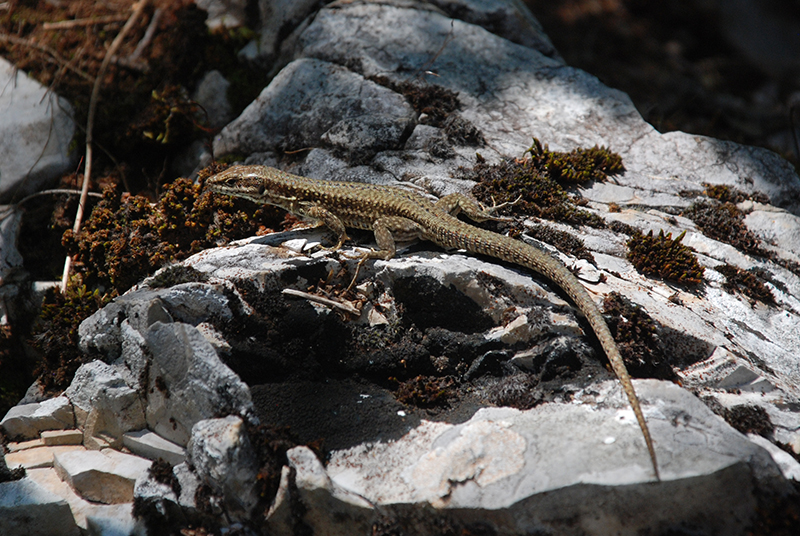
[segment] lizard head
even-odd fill
[[[269,202],[265,198],[264,194],[268,186],[264,177],[263,166],[248,166],[238,165],[229,168],[206,179],[205,183],[205,187],[211,191],[216,193],[244,198],[259,203]]]

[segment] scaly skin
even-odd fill
[[[610,331],[599,309],[578,279],[560,262],[546,253],[517,240],[467,224],[455,217],[461,211],[476,222],[492,218],[477,202],[460,194],[451,194],[434,203],[415,193],[394,187],[347,182],[322,181],[305,178],[263,166],[234,166],[207,179],[206,185],[212,192],[245,198],[257,203],[278,206],[291,213],[321,222],[337,234],[338,242],[332,249],[339,249],[347,238],[344,230],[348,227],[374,231],[379,249],[365,255],[361,262],[369,258],[391,259],[395,254],[395,240],[403,241],[417,238],[430,241],[444,248],[455,248],[490,256],[528,268],[545,276],[566,292],[585,316],[597,336],[630,403],[646,442],[656,479],[660,479],[653,443],[629,374]]]

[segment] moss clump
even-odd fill
[[[65,295],[52,288],[47,291],[44,298],[40,317],[34,328],[31,343],[42,353],[42,361],[34,372],[45,392],[53,392],[65,389],[71,381],[78,367],[92,358],[81,353],[78,346],[78,329],[81,322],[110,301],[114,293],[103,294],[97,290],[89,291],[85,285],[69,286]]]
[[[505,213],[525,215],[566,222],[571,224],[604,227],[603,218],[577,207],[583,201],[578,197],[569,195],[563,188],[591,180],[603,180],[608,176],[623,170],[620,157],[604,148],[580,149],[565,153],[551,151],[534,138],[532,146],[526,152],[527,157],[502,161],[498,164],[489,165],[479,156],[477,164],[471,169],[459,168],[459,177],[478,182],[472,192],[477,199],[487,205],[517,202],[504,210]]]
[[[739,292],[753,300],[759,301],[763,303],[771,305],[775,304],[775,299],[770,288],[766,286],[762,280],[756,274],[751,271],[746,271],[730,265],[726,264],[714,269],[726,277],[726,281],[722,287],[731,292]]]
[[[248,202],[202,191],[202,184],[194,184],[186,179],[179,179],[167,187],[157,203],[151,204],[143,196],[134,196],[123,199],[112,190],[106,190],[103,199],[95,209],[81,231],[77,235],[68,230],[64,235],[63,240],[86,284],[110,287],[122,292],[161,266],[187,257],[206,248],[221,245],[228,241],[256,234],[268,225],[277,223],[278,212],[270,208],[260,207]]]
[[[550,178],[561,183],[574,183],[579,184],[591,181],[603,181],[608,177],[624,172],[621,156],[604,147],[595,146],[588,149],[578,148],[569,152],[562,152],[550,151],[547,145],[542,145],[537,138],[533,138],[533,144],[527,151],[540,169],[544,170]]]
[[[752,194],[747,194],[729,185],[714,185],[707,183],[703,183],[704,190],[704,194],[709,197],[723,203],[731,203],[736,204],[748,200],[752,200],[765,204],[769,203],[768,197],[763,194],[758,193]]]
[[[414,81],[395,82],[387,77],[378,75],[368,78],[372,81],[403,95],[418,114],[424,114],[428,117],[423,122],[433,126],[441,126],[448,117],[450,113],[460,108],[460,102],[458,98],[458,93],[438,85]]]
[[[404,404],[417,407],[425,408],[429,408],[443,403],[452,396],[455,382],[451,377],[444,377],[424,376],[420,375],[401,383],[398,387],[395,393],[397,400]]]
[[[643,308],[635,304],[615,291],[606,296],[603,302],[603,307],[607,322],[630,374],[634,377],[644,377],[671,380],[676,379],[676,375],[668,363],[663,351],[656,324]]]
[[[527,229],[528,234],[537,239],[556,246],[560,250],[570,254],[578,258],[594,263],[594,257],[586,247],[582,240],[567,232],[555,229],[546,225],[536,225]]]
[[[748,253],[764,257],[770,257],[770,253],[761,246],[758,237],[748,230],[744,222],[744,214],[733,203],[727,202],[722,203],[715,201],[699,201],[689,206],[684,215],[690,218],[702,231],[706,236],[733,246]]]
[[[670,232],[666,236],[662,229],[658,236],[654,238],[652,230],[646,235],[638,233],[627,242],[628,252],[628,258],[637,270],[644,275],[660,277],[665,280],[681,283],[697,284],[701,282],[704,270],[699,264],[696,257],[690,248],[680,243],[685,235],[685,231],[673,240]]]

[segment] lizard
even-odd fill
[[[293,214],[325,225],[337,236],[337,243],[327,250],[339,250],[347,239],[346,228],[373,231],[378,248],[363,254],[359,266],[368,259],[392,259],[396,253],[396,241],[426,240],[445,248],[461,249],[470,253],[486,255],[533,270],[557,284],[573,301],[592,327],[626,395],[644,437],[656,479],[661,480],[653,442],[630,376],[614,339],[598,307],[575,275],[561,262],[547,253],[516,239],[471,225],[457,218],[459,212],[478,223],[495,217],[474,199],[459,193],[447,194],[434,203],[418,193],[393,186],[310,179],[265,166],[237,164],[206,179],[204,186],[212,192],[243,198],[257,203],[277,206]]]

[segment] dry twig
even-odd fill
[[[86,133],[86,150],[84,180],[82,186],[80,199],[73,229],[74,234],[79,233],[87,197],[92,168],[92,137],[93,127],[100,87],[106,71],[111,60],[116,54],[126,35],[133,27],[136,21],[142,13],[150,0],[143,0],[134,5],[134,9],[128,20],[114,40],[105,55],[95,80],[89,106]],[[66,291],[71,265],[71,258],[67,255],[62,276],[61,287],[62,294]]]

